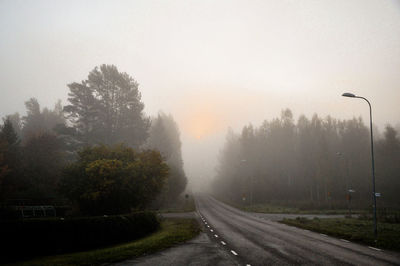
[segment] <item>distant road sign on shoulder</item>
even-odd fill
[[[376,198],[377,197],[381,197],[381,193],[377,193],[379,192],[375,193]]]

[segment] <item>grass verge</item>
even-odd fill
[[[256,205],[248,206],[244,206],[240,207],[242,210],[252,212],[266,213],[285,214],[313,214],[338,215],[346,215],[350,212],[346,209],[332,209],[308,210],[304,210],[296,207],[292,207],[282,206],[270,204],[254,204]],[[363,210],[352,210],[352,214],[362,214],[367,212]]]
[[[267,213],[276,214],[309,214],[332,215],[346,215],[350,212],[346,209],[302,209],[297,207],[293,207],[287,206],[268,203],[257,204],[249,205],[245,205],[237,204],[224,200],[220,198],[216,198],[220,201],[224,202],[224,203],[247,212]],[[364,210],[352,210],[352,214],[356,215],[368,213]]]
[[[27,261],[18,262],[15,265],[91,265],[98,265],[126,260],[161,250],[183,242],[193,238],[200,232],[199,225],[195,219],[170,218],[162,220],[161,229],[147,237],[131,242],[100,249],[90,251],[43,257]]]
[[[400,223],[378,223],[378,240],[375,246],[375,243],[373,233],[373,224],[371,220],[349,219],[350,218],[321,219],[315,218],[313,219],[299,218],[293,219],[284,219],[281,223],[310,230],[355,242],[356,242],[385,249],[400,251]]]
[[[334,209],[321,206],[319,208],[315,208],[315,206],[308,206],[311,204],[302,203],[304,204],[295,204],[285,203],[287,204],[277,202],[269,203],[259,203],[251,205],[247,203],[236,203],[217,196],[213,195],[213,197],[222,202],[233,207],[249,212],[267,213],[276,214],[309,214],[332,215],[346,215],[349,213],[348,209],[342,209],[338,208]],[[356,209],[352,210],[352,214],[357,215],[369,213],[365,210]]]

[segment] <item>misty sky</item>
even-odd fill
[[[66,84],[83,80],[94,67],[104,63],[116,65],[120,70],[128,73],[139,82],[147,115],[154,115],[161,110],[174,116],[181,128],[185,166],[189,178],[210,177],[228,125],[237,130],[249,122],[258,125],[263,120],[279,116],[282,108],[290,107],[296,118],[301,114],[311,115],[315,112],[322,116],[329,115],[339,118],[350,118],[361,115],[368,122],[368,107],[362,100],[339,97],[343,92],[350,91],[368,98],[372,101],[375,121],[382,131],[385,123],[398,124],[400,120],[400,1],[379,0],[291,1],[278,0],[274,1],[187,1],[8,1],[0,0],[0,116],[16,112],[24,113],[24,101],[35,96],[43,106],[52,107],[58,98],[66,104],[68,90]]]

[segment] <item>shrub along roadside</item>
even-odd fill
[[[105,263],[109,263],[121,261],[134,258],[146,254],[152,253],[191,239],[197,235],[200,231],[199,225],[195,219],[169,218],[161,221],[161,229],[151,235],[135,241],[106,248],[89,251],[53,256],[49,256],[27,261],[20,262],[14,265],[37,265],[44,266],[57,265],[61,266],[66,265],[101,265]]]
[[[191,196],[186,197],[186,195],[181,195],[172,203],[167,203],[158,208],[153,206],[153,210],[155,210],[161,213],[179,213],[190,212],[194,212],[196,209],[194,198],[194,197],[190,195]]]
[[[159,228],[160,223],[155,213],[148,212],[140,212],[127,215],[92,217],[66,218],[36,219],[14,221],[8,221],[0,222],[0,232],[3,251],[8,256],[1,256],[1,261],[14,261],[35,256],[39,256],[91,249],[121,242],[134,240],[154,232]]]
[[[373,233],[373,225],[371,220],[367,220],[343,218],[335,218],[321,219],[315,218],[313,219],[299,218],[293,219],[284,219],[281,223],[298,227],[337,237],[364,244],[381,248],[400,251],[400,224],[386,223],[378,222],[378,240],[376,246],[375,243]]]

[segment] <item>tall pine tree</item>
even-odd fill
[[[141,101],[141,95],[138,89],[138,83],[126,73],[120,73],[115,65],[102,65],[89,72],[88,79],[78,83],[75,82],[68,85],[70,91],[68,101],[71,103],[63,108],[68,117],[80,134],[83,141],[89,144],[95,144],[99,143],[110,144],[123,142],[133,147],[138,147],[147,139],[150,123],[150,119],[143,114],[144,105]]]

